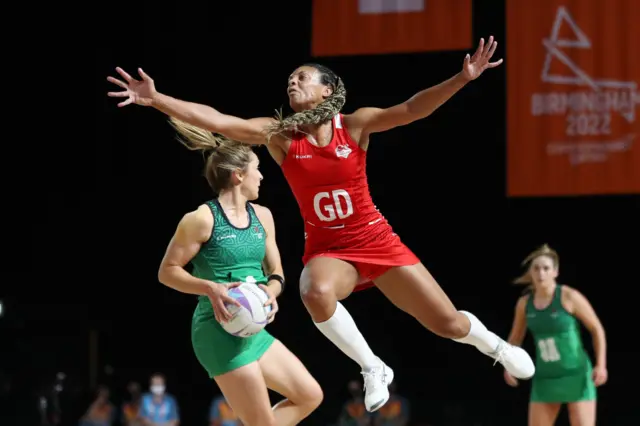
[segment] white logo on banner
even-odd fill
[[[358,9],[360,14],[372,14],[395,13],[420,12],[424,10],[425,6],[425,0],[358,0]]]
[[[557,11],[550,38],[544,39],[542,43],[547,51],[541,77],[542,81],[550,84],[579,86],[582,88],[566,92],[534,93],[531,99],[531,112],[533,116],[552,115],[566,115],[565,135],[572,138],[601,137],[599,141],[580,142],[556,141],[548,144],[547,151],[549,155],[569,155],[573,164],[605,161],[609,153],[629,150],[636,135],[630,134],[615,138],[611,138],[611,129],[612,113],[620,114],[629,124],[635,122],[636,114],[636,104],[640,104],[640,98],[636,82],[610,79],[595,79],[577,65],[562,49],[592,49],[592,44],[586,34],[581,30],[565,7],[561,6]],[[567,67],[568,75],[552,74],[550,70],[553,59],[559,61]],[[564,22],[574,34],[573,38],[560,38],[559,33]]]

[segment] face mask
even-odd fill
[[[154,385],[150,387],[151,392],[155,395],[161,395],[163,394],[165,390],[165,386],[163,385]]]

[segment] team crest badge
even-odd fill
[[[260,228],[258,226],[254,226],[253,231],[254,233],[258,239],[262,239],[263,235],[261,231],[260,233]]]
[[[348,145],[338,145],[335,150],[337,157],[342,158],[348,158],[348,157],[352,151],[349,147]]]

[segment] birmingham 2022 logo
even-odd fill
[[[550,37],[542,41],[546,54],[541,75],[542,82],[555,86],[552,91],[541,93],[533,93],[531,97],[531,112],[533,116],[561,116],[565,118],[563,140],[549,140],[546,147],[548,155],[568,155],[572,165],[605,161],[612,153],[629,151],[636,137],[636,110],[640,100],[636,81],[625,81],[606,74],[613,67],[605,63],[598,64],[593,67],[600,69],[605,76],[594,77],[594,72],[587,72],[571,58],[571,49],[585,49],[592,52],[613,47],[600,44],[597,38],[594,44],[577,24],[566,7],[560,6],[557,10]],[[561,73],[552,71],[553,61],[558,61],[566,69]],[[568,37],[560,36],[563,25],[567,25],[573,35]],[[622,55],[634,55],[630,52],[625,52],[621,46],[615,46]],[[637,63],[633,57],[625,59]],[[596,64],[592,59],[590,64]]]

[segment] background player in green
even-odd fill
[[[567,286],[557,284],[559,257],[557,253],[545,244],[528,256],[523,263],[527,270],[515,283],[529,285],[529,291],[517,301],[509,343],[521,346],[528,328],[531,332],[536,346],[536,372],[533,378],[529,409],[529,426],[551,426],[555,423],[562,405],[567,404],[571,426],[594,426],[596,422],[596,387],[606,383],[608,375],[606,365],[606,339],[604,329],[589,301],[577,290]],[[596,361],[594,368],[582,343],[580,322],[588,329],[592,336]],[[518,381],[505,371],[505,381],[512,386],[517,386]]]
[[[192,320],[192,341],[195,354],[201,364],[216,382],[229,404],[245,426],[295,425],[310,414],[320,403],[323,396],[319,385],[295,355],[265,330],[248,338],[235,337],[224,330],[219,323],[232,318],[224,303],[238,303],[226,295],[227,289],[237,285],[242,281],[255,282],[267,292],[272,309],[270,322],[278,309],[276,298],[282,290],[282,283],[277,279],[267,280],[272,274],[282,276],[281,258],[276,244],[274,220],[267,208],[248,202],[257,199],[262,175],[258,169],[259,161],[250,146],[215,137],[210,133],[178,121],[171,121],[182,137],[188,139],[187,146],[209,150],[216,147],[207,159],[205,173],[209,183],[218,196],[182,218],[162,260],[158,279],[164,284],[181,292],[200,296]],[[271,409],[267,388],[284,395],[286,399]],[[191,275],[184,268],[190,261],[195,266]]]

